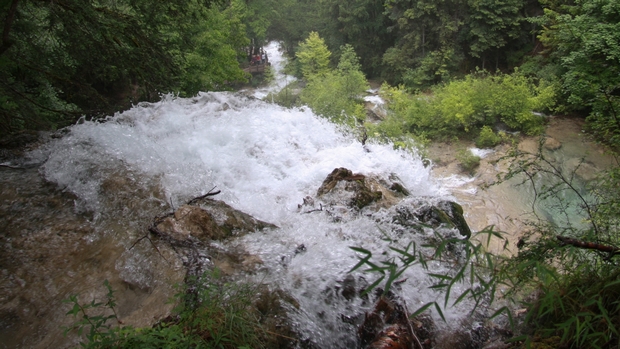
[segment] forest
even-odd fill
[[[430,141],[463,138],[474,140],[481,148],[511,141],[497,126],[531,135],[543,134],[545,121],[534,112],[586,119],[586,132],[617,156],[620,146],[620,3],[614,0],[241,0],[1,0],[2,28],[0,47],[0,137],[38,130],[57,130],[81,119],[100,119],[144,101],[158,101],[163,95],[194,96],[200,91],[236,90],[250,80],[241,67],[248,62],[248,49],[280,40],[291,62],[287,69],[300,79],[301,93],[293,98],[281,94],[273,97],[282,105],[308,105],[319,115],[357,130],[372,141],[393,143],[395,147],[415,147]],[[521,304],[528,308],[527,326],[516,332],[513,347],[617,348],[620,342],[620,284],[617,263],[620,221],[620,167],[615,166],[588,187],[591,197],[582,201],[589,217],[585,229],[562,229],[542,222],[532,223],[517,256],[484,265],[493,276],[482,290],[468,293],[473,298],[501,288],[537,290],[538,298]],[[529,157],[515,153],[516,165],[506,177],[550,173],[558,178],[558,185],[545,188],[538,195],[554,195],[562,185],[573,191],[570,180],[549,168],[543,155]],[[361,94],[368,89],[368,80],[383,83],[379,93],[387,101],[388,117],[379,124],[366,124]],[[442,285],[449,290],[457,277]]]

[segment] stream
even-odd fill
[[[157,250],[146,240],[136,243],[145,234],[154,217],[169,213],[193,198],[217,189],[221,193],[214,198],[279,228],[255,233],[217,244],[221,250],[243,250],[259,258],[260,268],[242,275],[244,280],[278,287],[294,298],[299,306],[288,313],[299,336],[324,349],[355,346],[356,327],[340,319],[359,316],[372,307],[361,300],[324,299],[325,292],[341,284],[359,258],[350,246],[363,247],[380,256],[392,246],[384,237],[392,212],[388,210],[364,211],[337,220],[321,214],[300,214],[299,207],[306,196],[313,196],[331,170],[341,167],[383,179],[396,178],[413,194],[404,202],[450,200],[461,203],[473,231],[494,223],[516,235],[518,228],[503,224],[506,217],[518,218],[526,209],[516,201],[507,208],[503,205],[514,194],[513,187],[482,193],[475,186],[498,170],[493,163],[484,161],[475,179],[458,174],[449,161],[426,168],[420,156],[395,149],[390,145],[362,144],[354,136],[312,113],[309,108],[287,109],[261,100],[266,90],[257,90],[252,93],[204,92],[193,98],[177,98],[168,94],[158,103],[142,103],[99,122],[84,121],[46,137],[42,145],[0,169],[0,265],[0,348],[59,348],[77,345],[78,337],[62,335],[62,326],[69,326],[73,320],[65,315],[71,306],[62,302],[74,293],[82,300],[102,299],[106,292],[102,282],[107,279],[117,292],[119,318],[132,326],[149,326],[168,315],[173,305],[166,303],[175,292],[173,285],[184,281],[184,264],[172,248],[160,244]],[[399,291],[410,310],[444,297],[429,287],[432,281],[420,267],[409,268],[403,275]],[[470,316],[467,302],[445,309],[446,324],[433,314],[439,328],[457,328]],[[267,50],[274,66],[282,61],[274,43]],[[438,274],[449,267],[435,261],[431,266]],[[275,85],[280,87],[292,78],[278,76]],[[373,279],[368,274],[353,272],[354,279]],[[295,253],[303,245],[303,253]]]

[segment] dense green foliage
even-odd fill
[[[534,47],[535,43],[530,32],[533,25],[525,20],[530,13],[542,12],[537,2],[520,0],[423,1],[391,0],[380,1],[358,0],[344,2],[333,0],[311,1],[288,1],[286,3],[286,12],[299,20],[298,24],[276,20],[276,28],[285,34],[278,37],[286,41],[288,47],[293,47],[312,31],[318,31],[338,59],[340,53],[337,48],[345,44],[351,44],[360,57],[365,72],[371,76],[384,78],[393,84],[405,83],[408,88],[427,87],[478,66],[484,69],[508,68],[517,65],[526,52]]]
[[[619,60],[620,6],[615,0],[507,0],[429,1],[388,0],[380,1],[356,0],[344,3],[336,0],[289,0],[282,3],[269,31],[270,36],[284,40],[289,53],[313,31],[318,32],[333,55],[333,64],[340,59],[342,45],[350,44],[359,56],[363,71],[372,78],[379,78],[410,92],[433,89],[436,84],[463,78],[477,69],[510,73],[517,66],[523,75],[533,78],[532,83],[543,87],[553,85],[558,111],[579,113],[588,117],[590,130],[612,145],[617,144],[620,130],[619,102],[620,88]]]
[[[74,331],[79,335],[85,334],[86,340],[80,344],[85,348],[177,348],[181,347],[202,348],[262,348],[267,341],[258,319],[257,311],[252,305],[256,298],[256,289],[248,285],[224,283],[217,270],[189,283],[195,286],[184,286],[174,300],[178,305],[173,316],[167,318],[151,328],[136,328],[109,323],[110,320],[118,320],[115,310],[116,304],[114,292],[106,279],[105,285],[108,291],[105,302],[98,302],[94,300],[89,303],[80,303],[76,294],[64,302],[74,305],[68,313],[76,318],[76,322],[65,330],[65,335]]]
[[[462,80],[457,80],[435,87],[431,94],[421,94],[411,95],[403,88],[384,85],[381,90],[381,96],[386,100],[388,109],[391,112],[385,121],[377,125],[368,125],[372,135],[382,137],[397,138],[407,134],[436,138],[447,138],[467,134],[475,136],[483,126],[493,127],[500,121],[512,130],[520,130],[530,134],[541,133],[544,120],[540,116],[532,113],[533,110],[547,110],[553,106],[555,89],[552,85],[537,87],[525,77],[519,74],[507,75],[486,76],[470,75]]]
[[[329,69],[329,57],[331,53],[317,33],[312,32],[306,41],[301,44],[297,54],[301,70],[307,83],[300,96],[301,103],[310,106],[316,114],[326,117],[336,123],[354,126],[364,120],[365,114],[361,98],[368,85],[365,77],[360,68],[359,60],[352,47],[348,45],[341,47],[342,55],[336,69]]]
[[[581,0],[574,3],[570,2],[550,1],[550,6],[546,8],[544,16],[538,19],[545,27],[541,34],[541,40],[548,48],[551,62],[560,67],[560,78],[566,97],[567,107],[587,113],[590,128],[597,136],[611,144],[620,144],[620,99],[620,39],[620,3],[614,0],[592,1]]]
[[[75,120],[83,114],[92,116],[109,114],[141,100],[155,100],[163,93],[174,92],[190,96],[200,90],[222,89],[229,82],[245,79],[237,61],[237,50],[248,44],[244,24],[239,20],[244,10],[241,0],[223,4],[212,1],[179,0],[162,2],[135,0],[111,1],[82,1],[74,0],[52,1],[13,0],[3,1],[0,7],[3,23],[2,43],[0,53],[0,127],[4,133],[26,128],[54,128]]]

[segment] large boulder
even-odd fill
[[[410,192],[394,175],[387,179],[364,174],[354,173],[350,170],[345,168],[336,168],[325,179],[316,194],[316,199],[308,196],[304,200],[304,204],[298,206],[304,213],[325,210],[339,220],[348,215],[355,215],[359,210],[364,209],[376,212],[380,209],[389,209],[395,212],[392,222],[400,225],[408,229],[420,230],[424,227],[455,229],[463,236],[467,238],[471,237],[471,231],[463,215],[463,208],[456,202],[444,200],[434,203],[424,198],[417,200],[407,200],[407,203],[403,204],[403,199],[411,196]]]
[[[409,193],[404,187],[396,178],[387,180],[362,174],[354,174],[351,170],[344,168],[336,168],[327,176],[318,190],[316,196],[324,203],[328,206],[342,206],[359,210],[367,207],[373,209],[385,208],[393,206]]]
[[[156,220],[154,226],[158,234],[167,236],[177,241],[185,241],[192,237],[204,242],[208,242],[212,240],[222,240],[230,237],[243,235],[268,228],[277,228],[275,225],[258,220],[251,216],[235,209],[221,201],[208,198],[202,198],[193,200],[182,206],[172,213]]]

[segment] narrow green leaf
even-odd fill
[[[471,292],[471,289],[468,289],[460,295],[453,304],[452,306],[454,306],[461,302],[465,297],[465,296]]]
[[[372,291],[385,277],[385,275],[383,275],[364,290],[361,294],[361,296],[365,295]]]
[[[451,281],[452,279],[453,278],[447,275],[440,274],[428,273],[427,275],[431,276],[432,277],[440,279],[445,280]]]
[[[435,302],[433,302],[435,306],[435,308],[444,322],[446,322],[444,315],[439,305]]]
[[[436,302],[429,302],[416,310],[414,313],[409,316],[409,318],[413,318],[421,314],[422,313],[434,304]]]

